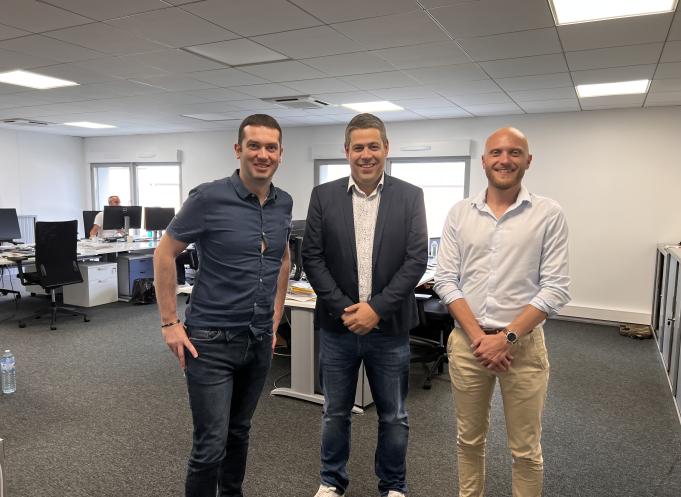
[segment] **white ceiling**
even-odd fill
[[[406,110],[378,114],[387,121],[450,118],[615,108],[681,105],[681,13],[665,14],[556,27],[547,0],[31,0],[0,0],[0,71],[23,69],[75,81],[81,86],[39,91],[0,83],[0,118],[23,118],[54,123],[47,126],[21,128],[74,136],[93,136],[234,129],[247,114],[264,111],[278,118],[283,126],[343,123],[354,113],[336,104],[389,99]],[[653,78],[648,95],[577,99],[574,84]],[[293,110],[261,100],[268,97],[308,95],[335,105],[323,109]],[[91,121],[116,125],[117,129],[89,130],[59,124],[73,121]]]

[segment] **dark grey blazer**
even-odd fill
[[[427,227],[423,191],[410,183],[385,175],[374,236],[372,274],[372,295],[368,303],[380,317],[379,327],[381,332],[391,335],[405,334],[418,323],[414,289],[427,267]],[[314,187],[310,200],[302,250],[304,270],[317,295],[315,314],[315,327],[341,331],[347,330],[340,319],[344,308],[359,301],[358,291],[357,260],[352,201],[352,192],[348,190],[348,177]]]

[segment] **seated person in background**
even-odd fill
[[[102,230],[103,222],[103,211],[98,213],[95,217],[92,229],[91,228],[89,235],[91,239],[97,237],[104,238],[115,237],[119,235],[119,230]],[[108,197],[108,206],[119,206],[121,203],[120,198],[116,195],[112,195]]]

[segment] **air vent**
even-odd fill
[[[330,104],[310,96],[292,96],[288,97],[263,98],[263,101],[275,103],[284,107],[292,109],[316,109],[328,107]]]
[[[7,124],[22,126],[36,126],[38,127],[51,125],[52,123],[37,120],[22,118],[7,118],[5,119],[1,119],[0,122]]]

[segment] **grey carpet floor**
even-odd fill
[[[90,324],[77,319],[61,319],[58,331],[50,331],[45,320],[31,321],[26,329],[16,327],[14,306],[8,298],[0,298],[0,349],[12,348],[17,358],[18,392],[0,397],[0,437],[5,439],[7,497],[166,497],[182,495],[186,461],[191,444],[191,422],[182,372],[161,339],[155,307],[115,303],[92,310]],[[681,496],[681,428],[654,340],[639,341],[618,336],[616,328],[552,320],[545,326],[552,367],[548,400],[544,418],[545,497],[602,496]],[[320,405],[268,395],[274,380],[286,386],[290,359],[277,356],[253,422],[250,457],[245,491],[247,496],[311,497],[318,486]],[[411,427],[408,460],[408,478],[411,497],[456,496],[455,422],[447,374],[437,378],[431,391],[422,390],[423,370],[414,364],[408,403]],[[378,496],[372,460],[376,436],[376,411],[372,408],[353,418],[352,456],[349,465],[351,483],[346,497]],[[495,394],[487,453],[487,496],[510,496],[510,456],[507,451],[499,393]],[[23,299],[21,314],[36,304],[30,299]]]

